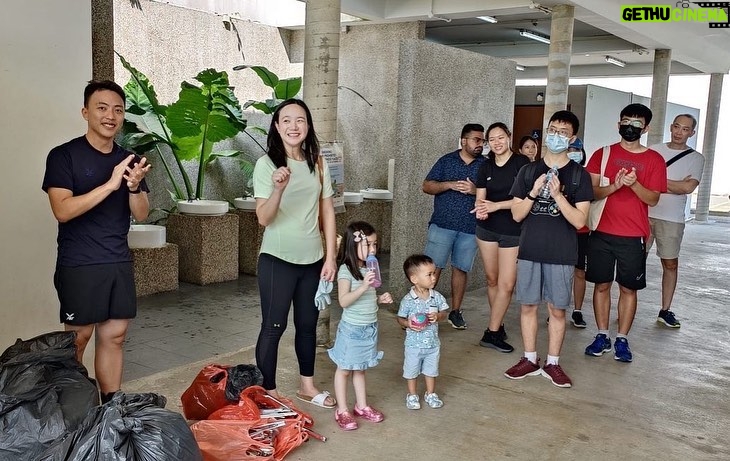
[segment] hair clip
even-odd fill
[[[355,242],[359,242],[364,238],[364,234],[360,231],[355,231],[354,233],[353,231],[354,240]]]

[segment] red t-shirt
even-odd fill
[[[637,196],[630,187],[624,186],[608,196],[597,230],[612,235],[630,237],[648,237],[650,232],[648,218],[648,205]],[[630,172],[632,168],[636,169],[637,180],[641,185],[650,190],[662,193],[667,191],[667,178],[665,161],[659,153],[651,149],[638,153],[633,153],[626,150],[618,143],[610,146],[610,154],[604,174],[612,183],[620,169],[624,168]],[[603,150],[602,148],[595,151],[589,160],[585,170],[592,174],[600,174]]]

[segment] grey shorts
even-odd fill
[[[430,377],[437,377],[439,373],[439,369],[440,347],[426,348],[422,348],[406,347],[404,355],[403,376],[406,379],[415,379],[421,374]]]
[[[574,271],[574,265],[561,265],[540,263],[518,259],[517,268],[516,299],[523,305],[539,304],[544,300],[559,309],[566,309],[570,306]]]
[[[477,239],[487,242],[494,242],[498,243],[498,248],[513,248],[519,246],[519,242],[520,236],[516,236],[500,234],[477,226],[476,229],[476,235]]]
[[[649,218],[651,234],[647,242],[647,253],[651,248],[655,240],[657,247],[657,256],[662,259],[677,259],[679,255],[685,227],[685,223],[679,223],[657,219]]]

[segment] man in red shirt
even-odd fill
[[[608,198],[596,230],[591,233],[586,280],[594,283],[593,305],[598,332],[594,340],[585,350],[586,355],[599,356],[611,351],[611,341],[609,336],[610,292],[614,277],[619,285],[620,291],[617,309],[619,320],[618,332],[615,343],[615,359],[624,362],[631,362],[633,358],[627,339],[635,315],[637,304],[637,290],[645,288],[645,242],[649,235],[648,207],[656,205],[662,192],[667,192],[666,166],[662,156],[657,152],[640,144],[640,136],[647,132],[652,116],[651,109],[641,104],[630,104],[621,111],[618,129],[621,138],[620,142],[610,146],[609,155],[603,175],[611,181],[607,186],[600,186],[603,149],[597,150],[591,157],[586,167],[591,176],[595,199]]]

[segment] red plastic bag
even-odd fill
[[[236,421],[206,420],[197,422],[190,427],[201,451],[204,461],[228,461],[233,460],[242,461],[259,460],[263,461],[274,460],[274,448],[270,443],[262,442],[253,439],[249,432],[251,428],[256,426],[261,421]]]
[[[227,405],[215,411],[209,415],[207,419],[212,420],[235,420],[258,421],[260,417],[260,410],[253,400],[241,394],[238,404],[234,405]]]
[[[205,420],[213,412],[231,404],[225,395],[228,372],[226,367],[219,365],[208,365],[200,371],[188,389],[182,394],[181,399],[183,408],[183,412],[186,418],[192,420]]]
[[[280,408],[284,405],[299,415],[296,419],[300,419],[306,428],[311,428],[314,424],[313,418],[308,414],[297,408],[289,398],[281,397],[275,399],[270,396],[262,386],[251,386],[241,391],[241,397],[246,397],[254,401],[259,409],[275,409]]]

